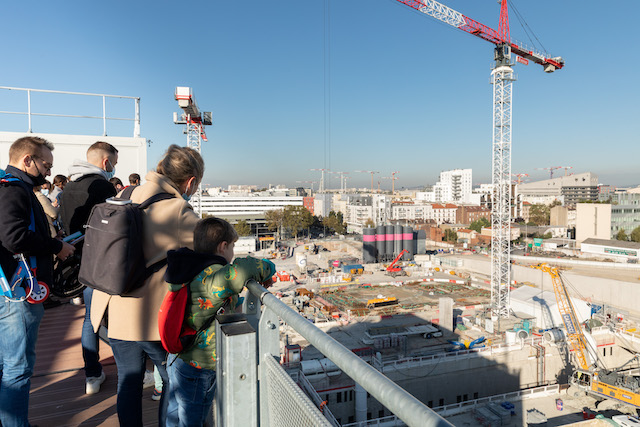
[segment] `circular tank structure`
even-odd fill
[[[414,256],[415,251],[414,246],[414,237],[413,228],[409,226],[404,226],[406,227],[402,227],[402,239],[403,249],[407,251],[403,256],[403,260],[412,260]]]
[[[391,260],[396,257],[393,256],[394,250],[394,229],[393,225],[386,225],[385,228],[386,239],[385,252],[385,258],[387,261]]]
[[[386,245],[386,241],[385,226],[380,225],[376,229],[376,250],[377,262],[382,262],[385,258]]]
[[[376,230],[373,228],[363,228],[363,262],[366,264],[375,263],[377,258],[376,237]]]
[[[394,245],[393,254],[394,258],[396,256],[402,251],[403,247],[403,243],[402,239],[403,239],[402,231],[403,229],[401,225],[394,225]]]

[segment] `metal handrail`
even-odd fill
[[[251,293],[258,298],[268,309],[272,311],[283,320],[357,383],[361,385],[365,390],[409,426],[421,426],[425,427],[438,426],[453,426],[451,424],[398,385],[361,359],[348,349],[325,333],[262,287],[258,282],[251,280],[245,285]]]

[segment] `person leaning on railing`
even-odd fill
[[[109,295],[100,291],[94,291],[91,315],[93,327],[97,331],[105,314],[108,313],[108,335],[118,370],[118,385],[117,408],[118,418],[121,426],[142,426],[142,393],[145,370],[145,354],[153,361],[163,380],[163,389],[167,389],[166,353],[160,341],[158,325],[158,312],[167,291],[163,278],[166,268],[162,268],[146,280],[142,286],[125,297]],[[198,217],[187,201],[196,191],[204,173],[204,162],[199,153],[190,148],[171,145],[157,166],[156,171],[149,172],[145,178],[145,184],[136,187],[131,194],[131,201],[138,204],[158,193],[169,193],[175,197],[157,202],[146,209],[143,219],[143,246],[147,267],[166,257],[167,251],[185,247],[193,248],[193,233]],[[167,400],[164,392],[160,400],[159,425],[165,426]]]

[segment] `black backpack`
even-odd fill
[[[129,200],[134,187],[127,187],[120,198],[112,198],[93,207],[88,221],[85,227],[86,231],[78,280],[83,284],[111,295],[125,295],[142,286],[148,277],[162,268],[167,262],[166,257],[147,268],[143,248],[143,223],[144,209],[158,201],[176,197],[168,193],[159,193],[139,204],[134,203]]]

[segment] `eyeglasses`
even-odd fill
[[[45,160],[38,156],[32,155],[31,157],[34,159],[40,159],[42,164],[45,168],[45,169],[49,171],[53,168],[53,164],[51,163],[46,162]]]

